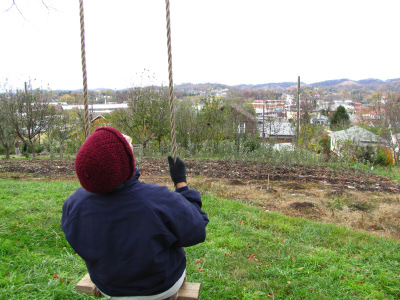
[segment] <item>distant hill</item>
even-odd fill
[[[216,89],[243,90],[285,90],[292,87],[297,87],[297,81],[291,82],[281,82],[258,84],[241,84],[232,86],[218,83],[199,83],[201,84],[186,83],[175,85],[175,91],[200,91]],[[374,89],[384,86],[388,86],[397,90],[400,89],[400,78],[383,80],[371,78],[356,81],[346,78],[341,79],[329,80],[308,84],[301,81],[301,86],[307,85],[315,87],[327,88],[328,87],[350,87],[359,88],[366,87]],[[96,89],[90,89],[90,91],[103,91],[108,88],[98,88]],[[75,92],[82,92],[82,89],[79,89]],[[62,90],[57,90],[54,92],[62,92]],[[129,90],[128,89],[122,89],[119,91]]]
[[[384,81],[379,79],[370,78],[368,79],[364,79],[356,81],[348,79],[330,80],[314,83],[310,84],[313,86],[318,87],[327,87],[339,85],[344,86],[358,85],[359,86],[379,86],[389,84],[395,82],[400,81],[400,79],[399,78],[395,79],[389,79]]]
[[[301,82],[301,85],[309,85],[315,87],[323,87],[346,86],[361,86],[359,87],[367,86],[371,86],[377,87],[383,85],[393,84],[397,84],[400,82],[400,78],[393,79],[389,79],[384,81],[379,79],[370,78],[356,81],[346,78],[341,79],[329,80],[308,84]],[[253,85],[245,84],[233,86],[242,89],[285,89],[289,88],[293,86],[297,86],[297,82],[278,82],[276,83],[269,83]]]
[[[250,88],[260,89],[265,88],[277,88],[277,87],[285,89],[289,88],[292,86],[297,86],[297,82],[280,82],[276,83],[271,83],[252,85],[248,84],[244,84],[236,85],[235,87],[243,89]]]
[[[343,82],[339,85],[344,86],[359,86],[359,83],[358,83],[354,81],[347,81]]]
[[[361,85],[380,84],[383,84],[387,82],[377,79],[370,78],[370,79],[359,80],[358,83]]]
[[[315,83],[309,84],[312,86],[326,87],[339,85],[343,83],[343,82],[352,81],[349,79],[337,79],[335,80],[329,80]]]

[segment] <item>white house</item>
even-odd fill
[[[318,114],[312,117],[311,118],[310,123],[316,125],[328,125],[330,124],[328,116],[322,115],[319,111]]]
[[[258,130],[261,138],[262,138],[264,133],[264,138],[282,138],[291,139],[295,137],[295,128],[294,124],[293,124],[288,121],[280,121],[274,120],[276,121],[264,121],[264,131],[262,122],[259,122],[258,126]]]
[[[331,151],[336,153],[340,152],[340,149],[345,142],[348,141],[355,145],[360,146],[377,146],[381,145],[383,146],[388,145],[386,141],[375,134],[367,130],[357,126],[354,126],[349,129],[338,131],[328,134],[331,139]]]

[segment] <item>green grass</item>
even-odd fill
[[[186,249],[188,260],[188,281],[202,282],[201,299],[400,299],[400,242],[351,231],[343,228],[265,212],[238,202],[205,195],[203,207],[210,217],[206,242]],[[68,182],[45,182],[0,180],[0,299],[91,299],[92,297],[75,293],[74,286],[86,271],[84,264],[66,242],[60,227],[62,202],[79,184]]]
[[[395,166],[391,167],[376,167],[374,170],[374,172],[385,177],[390,178],[390,179],[399,183],[400,183],[400,168]]]

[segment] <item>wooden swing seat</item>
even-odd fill
[[[184,282],[184,283],[178,292],[178,300],[195,300],[199,299],[201,284],[199,283]],[[97,288],[91,280],[88,272],[78,283],[76,286],[76,292],[83,293],[93,295],[97,297],[102,297],[101,293],[99,293]]]

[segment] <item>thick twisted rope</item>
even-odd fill
[[[166,6],[166,16],[167,36],[168,58],[169,85],[169,89],[170,111],[170,116],[171,132],[171,136],[172,150],[174,162],[176,162],[177,154],[177,149],[175,131],[174,105],[173,81],[172,68],[172,63],[171,40],[171,36],[170,15],[169,0],[165,0]]]
[[[80,19],[81,41],[81,54],[82,62],[83,84],[84,101],[85,123],[85,135],[86,139],[89,136],[90,132],[89,119],[88,102],[87,81],[86,63],[85,44],[84,18],[83,1],[84,0],[79,0],[80,4]]]

